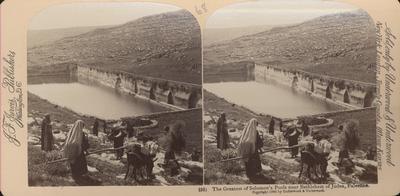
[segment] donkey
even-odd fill
[[[146,163],[145,156],[141,151],[141,146],[139,145],[135,145],[132,150],[127,152],[127,169],[125,177],[125,181],[126,180],[133,176],[134,180],[140,183],[142,181],[137,178],[140,177],[142,179],[144,179],[144,175],[146,172]]]
[[[303,173],[303,166],[306,165],[307,167],[307,176],[310,180],[311,178],[311,174],[310,169],[312,169],[316,177],[319,178],[317,171],[317,167],[319,167],[320,163],[318,159],[315,155],[316,154],[314,151],[314,144],[310,143],[311,144],[307,144],[305,150],[301,151],[301,152],[300,172],[298,178],[300,178],[302,173]]]

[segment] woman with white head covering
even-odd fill
[[[66,139],[64,149],[64,154],[70,164],[72,175],[74,178],[79,177],[88,172],[87,165],[86,157],[85,156],[85,151],[87,154],[87,148],[88,150],[89,146],[88,140],[86,135],[83,131],[84,126],[84,122],[81,120],[77,120],[72,127],[69,132]]]
[[[263,143],[261,139],[257,130],[257,126],[258,124],[257,120],[253,118],[249,122],[244,129],[240,138],[238,146],[238,156],[243,157],[244,157],[244,159],[246,170],[246,175],[251,179],[257,176],[262,169],[261,164],[261,162],[259,154],[263,145]]]

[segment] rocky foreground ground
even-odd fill
[[[184,152],[179,158],[181,169],[179,175],[171,177],[160,164],[164,162],[164,151],[161,146],[160,152],[156,156],[157,158],[153,172],[156,178],[150,181],[141,181],[140,183],[134,180],[124,180],[126,169],[126,153],[121,160],[115,160],[115,154],[111,151],[87,155],[89,175],[94,181],[89,184],[84,184],[76,183],[72,178],[70,173],[68,164],[65,162],[50,164],[46,164],[46,162],[63,158],[62,150],[66,135],[75,120],[80,119],[84,120],[86,124],[91,125],[93,120],[92,118],[79,115],[67,109],[53,105],[33,95],[30,95],[29,106],[28,121],[28,162],[29,186],[65,186],[88,185],[189,185],[202,184],[203,176],[203,163],[190,160],[190,152]],[[53,117],[52,123],[55,142],[55,150],[47,153],[40,150],[40,124],[45,113],[51,113]],[[91,135],[89,130],[85,128],[84,131],[88,134],[90,147],[89,151],[112,148],[112,144],[107,138],[105,133],[100,132],[98,136]]]

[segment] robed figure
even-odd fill
[[[220,117],[217,122],[217,148],[221,149],[222,150],[229,148],[229,136],[227,128],[226,116],[225,113],[222,113],[220,116]]]
[[[257,124],[258,124],[257,120],[253,118],[249,122],[244,129],[240,138],[238,146],[238,156],[243,157],[243,160],[245,164],[246,174],[247,175],[249,179],[254,179],[253,178],[258,176],[262,170],[261,161],[259,153],[261,153],[261,149],[263,145],[263,142],[259,135],[258,131],[257,130]]]
[[[53,136],[51,122],[50,115],[46,113],[45,117],[42,122],[41,127],[41,149],[45,151],[49,151],[53,150],[54,139]]]
[[[84,122],[81,120],[77,120],[72,127],[69,132],[66,139],[64,149],[64,154],[67,159],[68,157],[68,162],[69,162],[72,174],[72,177],[76,179],[80,177],[88,172],[86,156],[88,148],[89,148],[89,144],[87,136],[83,131],[84,126]]]

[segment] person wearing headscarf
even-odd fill
[[[226,116],[225,113],[222,113],[220,116],[220,117],[217,122],[217,148],[221,149],[222,150],[229,148],[229,136],[227,128]]]
[[[298,145],[298,140],[301,133],[300,132],[295,125],[290,126],[287,131],[288,132],[287,136],[288,140],[288,146],[294,148],[291,148],[291,154],[292,158],[298,157],[297,156],[299,151],[299,147],[294,147],[292,146]]]
[[[86,158],[85,153],[87,154],[87,151],[89,147],[89,144],[88,139],[86,135],[83,131],[84,126],[85,126],[83,121],[81,120],[77,120],[74,124],[72,128],[70,130],[67,136],[64,147],[64,154],[66,158],[67,158],[70,165],[71,171],[73,178],[78,178],[87,173],[88,171]]]
[[[269,127],[269,133],[270,135],[274,135],[275,124],[275,120],[273,118],[270,120]]]
[[[172,91],[170,90],[168,94],[167,101],[168,104],[174,105],[174,99]]]
[[[262,171],[260,155],[259,154],[263,145],[263,143],[261,139],[257,130],[258,123],[256,119],[254,118],[252,119],[251,119],[243,130],[239,141],[238,148],[238,156],[243,157],[244,163],[245,163],[246,173],[246,174],[250,180],[251,179],[255,177]]]
[[[99,121],[99,120],[100,119],[96,118],[93,125],[92,134],[96,136],[98,136]]]
[[[51,123],[50,114],[46,114],[41,124],[41,149],[45,151],[49,151],[53,150],[54,139],[53,136]]]

